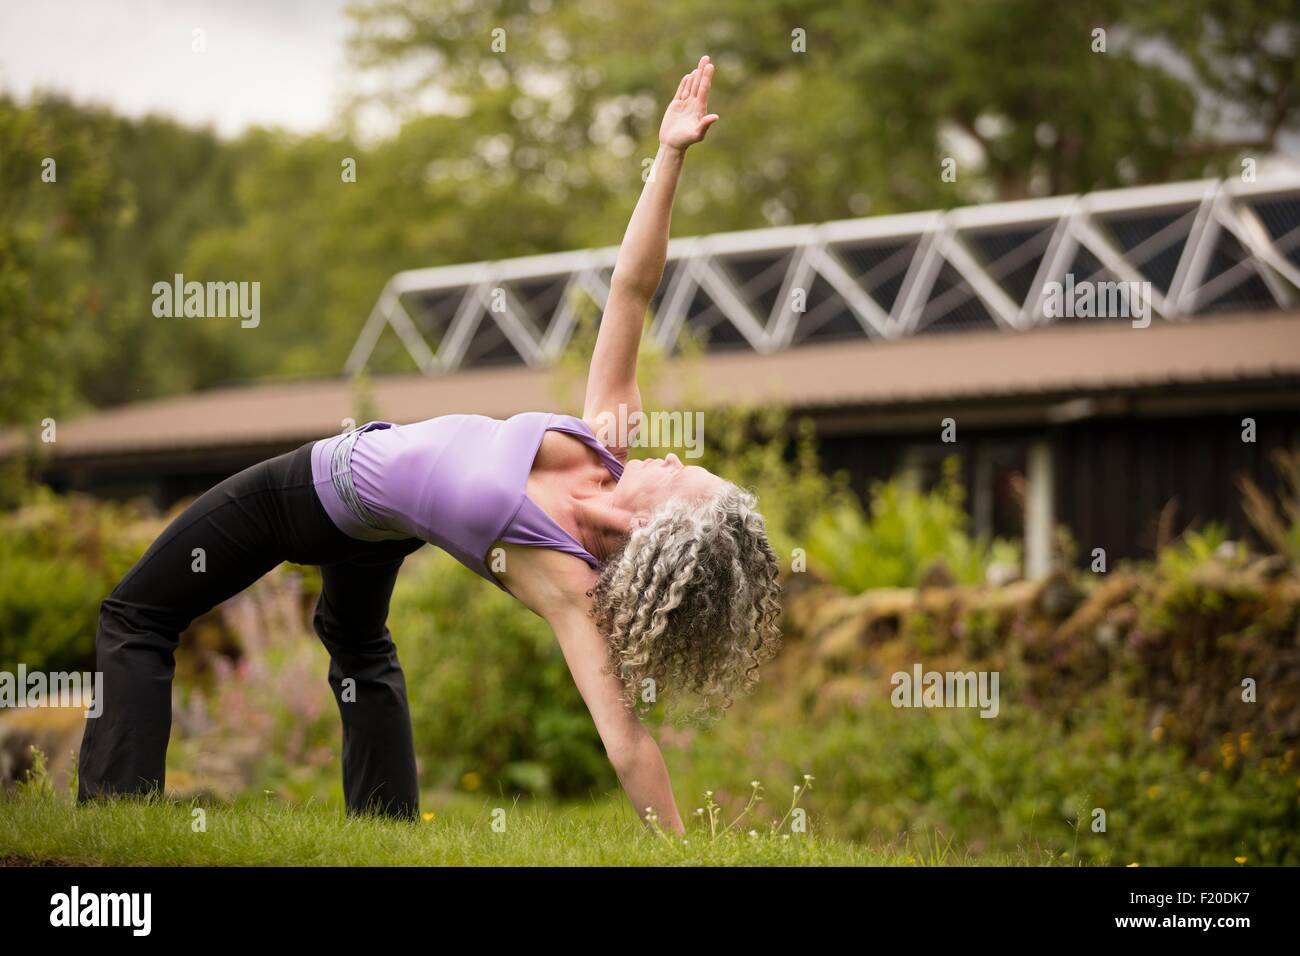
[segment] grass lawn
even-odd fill
[[[336,865],[486,866],[501,865],[587,866],[698,865],[870,866],[978,863],[993,864],[1044,862],[987,858],[967,859],[940,842],[877,849],[815,835],[749,835],[742,825],[712,840],[707,824],[691,823],[686,843],[645,830],[625,805],[612,801],[587,805],[557,805],[540,802],[505,806],[503,830],[493,830],[495,805],[458,799],[415,824],[345,817],[337,805],[293,806],[271,799],[212,806],[162,801],[117,803],[79,807],[62,796],[24,794],[0,798],[0,864],[295,866]],[[195,832],[199,809],[205,814],[206,832]]]
[[[416,824],[345,817],[338,806],[314,805],[295,807],[276,801],[204,807],[207,832],[194,832],[197,804],[127,802],[79,808],[64,799],[22,797],[0,801],[0,861],[11,864],[56,862],[84,865],[429,865],[868,865],[901,861],[849,844],[810,836],[754,838],[736,831],[713,841],[703,829],[685,844],[654,835],[614,806],[563,808],[542,804],[507,806],[494,831],[493,806],[463,807],[438,812]]]

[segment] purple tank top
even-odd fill
[[[595,570],[600,563],[526,494],[526,482],[546,431],[553,430],[571,434],[596,451],[615,480],[621,477],[623,466],[580,419],[565,415],[533,412],[501,420],[475,415],[449,415],[405,425],[374,421],[352,432],[317,441],[312,450],[313,481],[319,499],[335,525],[348,535],[365,541],[416,537],[440,547],[482,577],[502,587],[485,562],[495,542],[547,548],[578,556]]]

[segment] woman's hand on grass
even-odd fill
[[[665,112],[659,134],[659,141],[665,146],[682,151],[703,139],[710,126],[720,118],[717,114],[708,113],[708,99],[714,68],[708,56],[702,56],[696,69],[682,78],[675,96]]]

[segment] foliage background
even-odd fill
[[[1154,3],[927,0],[620,0],[537,1],[381,0],[352,7],[352,49],[365,89],[327,132],[302,136],[258,127],[230,140],[162,118],[128,119],[48,93],[22,101],[0,94],[0,422],[32,425],[45,416],[254,378],[336,374],[385,280],[397,270],[613,244],[621,237],[672,81],[705,50],[719,64],[714,95],[724,118],[692,158],[674,217],[677,236],[1236,173],[1241,159],[1274,153],[1300,126],[1300,29],[1291,0],[1179,0]],[[178,273],[261,282],[263,321],[255,331],[221,323],[154,319],[150,287]],[[401,120],[394,134],[376,141],[360,136],[359,112],[377,105]],[[941,182],[938,163],[947,155],[961,158],[957,183]],[[58,157],[58,185],[39,181],[44,157]],[[507,54],[491,51],[491,29],[507,30]],[[357,182],[341,181],[343,159],[356,159]],[[791,52],[795,29],[806,31],[807,53]],[[1091,52],[1096,28],[1106,29],[1106,53]],[[441,111],[422,109],[433,93]]]

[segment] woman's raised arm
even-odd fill
[[[653,167],[631,217],[619,251],[590,366],[583,416],[596,433],[610,442],[620,437],[610,432],[610,421],[620,421],[620,406],[624,407],[622,420],[641,407],[636,377],[637,359],[647,306],[662,279],[666,258],[672,207],[686,149],[701,140],[718,116],[707,112],[709,90],[714,68],[706,55],[695,69],[681,79],[676,95],[665,112],[659,135],[660,144]],[[611,449],[622,457],[626,448],[613,444]]]

